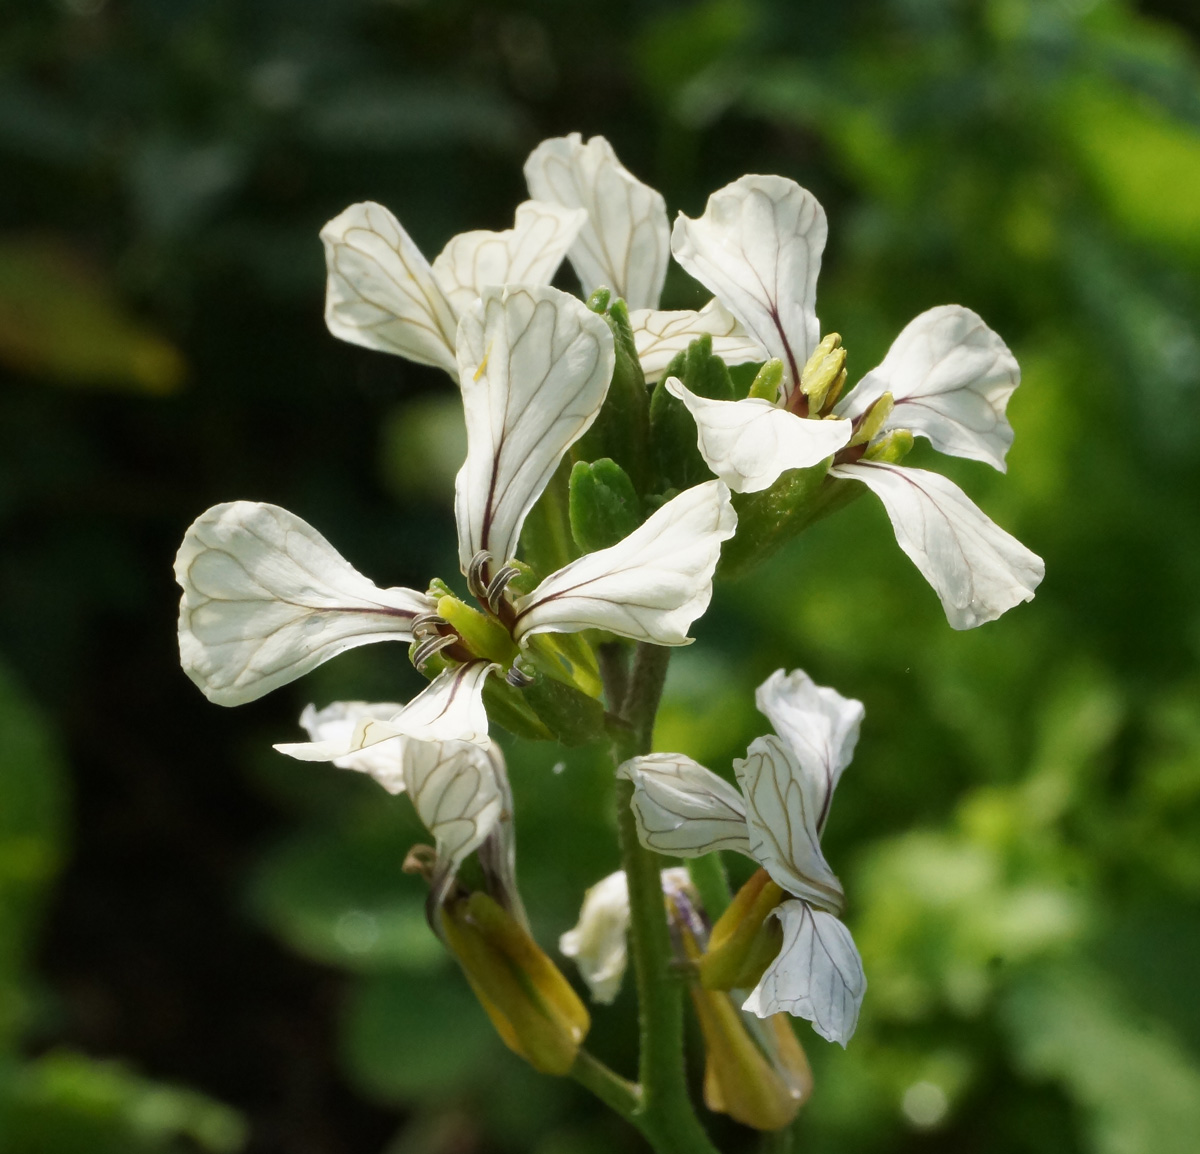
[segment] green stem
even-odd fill
[[[689,877],[697,892],[710,923],[715,923],[730,903],[732,896],[727,874],[719,850],[696,858],[689,859],[686,863]]]
[[[630,949],[638,991],[640,1038],[639,1075],[643,1100],[634,1120],[658,1154],[717,1154],[696,1118],[687,1090],[683,1043],[684,1021],[682,986],[671,970],[673,954],[660,878],[661,858],[641,846],[631,805],[632,784],[623,780],[617,786],[618,824],[621,854],[628,885],[630,905]],[[654,723],[670,657],[670,649],[639,643],[620,715],[631,728],[614,739],[613,755],[617,765],[633,756],[650,752]]]
[[[570,1074],[575,1080],[593,1093],[613,1110],[636,1125],[638,1121],[636,1115],[641,1103],[641,1092],[638,1086],[621,1077],[585,1050],[580,1048]]]

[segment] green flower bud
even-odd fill
[[[529,570],[540,580],[562,568],[579,555],[571,533],[568,508],[570,461],[564,458],[545,489],[526,518],[521,534],[520,549]]]
[[[566,979],[518,921],[486,893],[476,892],[447,904],[440,912],[443,938],[463,970],[476,995],[506,1045],[542,1073],[563,1076],[569,1072],[591,1023],[587,1010]]]
[[[578,461],[571,471],[569,508],[572,533],[577,546],[584,552],[595,552],[615,544],[633,532],[642,522],[640,502],[632,482],[626,472],[611,458],[604,458],[590,463]]]

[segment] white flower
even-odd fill
[[[661,645],[687,644],[687,628],[707,607],[721,543],[733,535],[736,519],[725,484],[715,480],[685,491],[664,505],[624,541],[570,563],[526,595],[513,598],[507,588],[524,520],[571,445],[586,431],[600,410],[613,372],[613,339],[606,322],[575,298],[546,286],[487,287],[459,324],[457,358],[468,436],[467,459],[457,477],[455,506],[461,569],[481,607],[512,639],[507,661],[537,633],[600,629]],[[457,664],[438,675],[418,697],[389,717],[359,715],[349,736],[312,742],[308,756],[336,760],[400,735],[431,741],[488,742],[482,694],[487,675],[499,666],[488,655],[471,655],[430,597],[410,589],[380,590],[351,568],[313,528],[276,506],[239,502],[210,509],[189,529],[176,561],[176,576],[181,585],[180,648],[185,669],[211,699],[226,706],[246,702],[292,680],[348,647],[378,640],[418,640],[417,664],[439,651]]]
[[[611,1004],[619,991],[627,964],[627,941],[630,913],[627,879],[624,871],[618,870],[586,890],[577,925],[560,936],[559,949],[564,955],[574,959],[594,1001],[601,1004]],[[686,869],[675,867],[661,871],[661,881],[664,894],[691,894],[691,884]]]
[[[863,714],[862,704],[816,684],[804,673],[778,671],[759,687],[755,701],[777,732],[752,742],[745,758],[733,762],[741,792],[683,754],[653,754],[626,761],[617,773],[634,784],[632,803],[641,842],[652,849],[684,858],[733,848],[760,863],[776,884],[793,896],[772,911],[783,926],[783,947],[743,1006],[763,1018],[782,1010],[810,1020],[821,1036],[844,1045],[854,1031],[866,983],[859,956],[846,927],[837,919],[843,904],[843,891],[819,847],[833,792],[854,751]]]
[[[768,489],[786,469],[809,467],[833,456],[830,477],[863,482],[883,501],[901,546],[939,595],[951,626],[964,630],[994,619],[1013,606],[1031,599],[1045,571],[1041,560],[986,517],[953,483],[937,475],[875,458],[885,435],[901,430],[927,437],[940,451],[986,462],[1003,472],[1005,454],[1014,436],[1004,410],[1019,381],[1018,365],[1003,341],[976,314],[960,306],[939,306],[916,317],[899,335],[881,365],[866,375],[852,392],[833,407],[834,393],[808,392],[804,367],[818,349],[819,325],[815,309],[816,281],[827,230],[824,212],[810,193],[783,177],[746,176],[714,194],[698,221],[680,215],[673,232],[672,249],[681,265],[708,287],[758,348],[751,359],[777,358],[783,363],[783,385],[776,404],[764,399],[721,401],[697,397],[672,378],[665,387],[686,405],[697,424],[698,448],[711,469],[737,493]]]
[[[332,760],[337,766],[369,774],[391,794],[408,793],[419,817],[434,837],[436,855],[431,877],[431,908],[441,904],[467,855],[477,850],[485,878],[497,898],[524,923],[525,917],[516,886],[512,796],[502,752],[494,742],[486,749],[471,741],[450,740],[440,741],[418,740],[399,733],[366,743],[348,755],[331,758],[314,757],[314,751],[324,747],[340,750],[354,744],[350,739],[358,727],[384,721],[410,708],[396,703],[336,702],[319,711],[309,705],[300,720],[312,743],[275,745],[278,751],[306,760]]]
[[[458,320],[479,298],[485,286],[513,283],[548,285],[585,220],[585,212],[529,200],[517,207],[514,228],[502,232],[472,231],[453,237],[430,266],[397,219],[384,206],[369,202],[351,205],[321,229],[327,264],[326,322],[331,333],[343,340],[457,373],[455,345]]]
[[[712,336],[714,352],[730,363],[741,363],[758,357],[758,348],[733,317],[717,300],[698,311],[658,311],[658,305],[670,257],[670,228],[663,196],[634,177],[621,163],[605,137],[594,136],[585,143],[578,132],[543,141],[526,160],[525,173],[530,195],[541,201],[587,212],[587,220],[567,254],[587,296],[601,285],[609,288],[627,304],[639,359],[647,381],[656,381],[674,356],[700,335]]]

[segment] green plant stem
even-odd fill
[[[585,1050],[580,1048],[570,1074],[578,1082],[593,1093],[612,1109],[628,1120],[637,1124],[637,1113],[641,1105],[641,1094],[640,1087],[621,1077]]]
[[[686,863],[689,877],[699,896],[702,905],[711,923],[715,922],[722,915],[732,899],[732,895],[727,874],[719,851],[689,859]]]
[[[632,1119],[659,1154],[717,1154],[696,1117],[687,1089],[683,1041],[684,1017],[682,984],[671,970],[673,954],[660,878],[661,859],[641,846],[631,805],[632,784],[623,780],[617,783],[618,824],[621,855],[628,885],[630,905],[630,946],[639,999],[641,1104]],[[613,752],[617,766],[632,756],[650,752],[654,724],[670,657],[669,649],[639,643],[619,715],[630,727],[614,737]]]

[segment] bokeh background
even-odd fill
[[[826,852],[844,880],[871,984],[858,1034],[844,1053],[802,1028],[818,1079],[795,1148],[830,1153],[1192,1154],[1200,1136],[1200,188],[1200,17],[1192,0],[648,0],[566,4],[536,0],[6,0],[0,23],[0,1150],[7,1154],[494,1154],[597,1154],[637,1143],[572,1083],[539,1078],[506,1053],[422,923],[422,884],[398,868],[420,830],[406,805],[364,779],[275,755],[308,700],[404,698],[417,684],[401,645],[361,648],[259,703],[231,711],[209,705],[176,667],[171,559],[186,524],[212,502],[252,497],[296,510],[382,585],[455,574],[449,492],[461,452],[460,416],[444,375],[335,342],[323,328],[320,225],[355,199],[388,203],[430,256],[456,231],[509,224],[526,153],[545,135],[604,132],[630,168],[693,216],[712,190],[748,171],[783,173],[817,192],[832,224],[818,301],[824,329],[843,333],[854,381],[916,312],[940,302],[971,305],[1009,341],[1024,368],[1007,477],[970,462],[940,462],[993,517],[1046,558],[1047,577],[1035,601],[970,634],[953,633],[873,501],[861,502],[800,538],[749,581],[723,587],[670,680],[658,741],[723,769],[763,727],[751,689],[777,666],[799,667],[867,703],[865,734],[834,808]],[[517,800],[521,882],[544,945],[573,923],[583,890],[617,864],[603,756],[507,742]],[[633,1068],[629,991],[592,1029],[595,1049],[623,1070]],[[705,295],[675,269],[665,304],[693,306]],[[727,1149],[757,1149],[752,1133],[715,1121]]]

